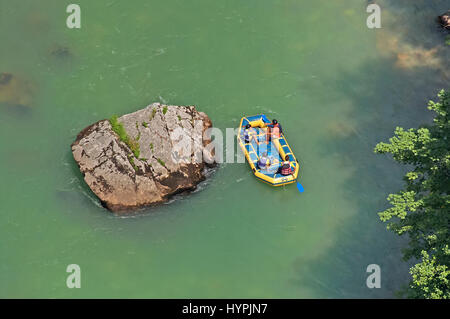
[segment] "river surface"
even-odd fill
[[[405,240],[387,231],[376,214],[387,207],[385,197],[402,186],[403,168],[388,157],[373,154],[374,144],[391,136],[396,126],[412,127],[432,120],[425,104],[449,83],[449,50],[444,45],[445,34],[437,28],[434,17],[448,9],[445,1],[376,1],[382,6],[382,28],[374,31],[366,27],[366,0],[307,0],[153,1],[76,0],[81,7],[82,29],[66,28],[66,1],[0,1],[0,72],[10,72],[23,80],[0,100],[0,297],[51,298],[231,298],[393,298],[408,278],[408,264],[400,259]],[[105,210],[85,184],[71,155],[70,146],[81,129],[101,119],[134,111],[154,102],[194,106],[208,114],[217,128],[237,127],[242,116],[263,113],[279,121],[301,165],[300,179],[306,191],[300,194],[294,185],[275,189],[255,179],[246,164],[223,164],[193,193],[131,217],[116,216]],[[81,266],[81,289],[66,288],[66,266],[75,263]],[[366,285],[368,264],[381,266],[381,289],[369,289]],[[16,106],[20,101],[31,107]]]

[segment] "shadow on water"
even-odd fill
[[[328,129],[321,155],[337,157],[341,166],[354,172],[347,180],[343,181],[343,197],[357,206],[356,214],[332,235],[336,239],[333,246],[327,252],[326,258],[320,257],[312,261],[305,258],[297,258],[293,266],[297,275],[291,283],[299,287],[310,287],[321,296],[325,295],[334,298],[382,298],[398,296],[397,292],[408,283],[410,262],[404,262],[401,257],[401,248],[407,244],[407,238],[400,238],[387,230],[376,213],[389,207],[385,199],[389,193],[398,191],[402,186],[403,168],[387,156],[375,155],[372,150],[378,142],[385,141],[392,135],[396,126],[415,127],[431,121],[433,115],[426,107],[429,99],[435,100],[439,89],[448,88],[448,78],[445,72],[448,68],[447,52],[439,48],[434,56],[443,64],[438,68],[425,64],[407,68],[399,67],[395,56],[382,56],[380,60],[367,62],[356,70],[340,72],[337,80],[329,78],[320,84],[342,94],[341,98],[351,101],[352,110],[345,115],[345,123],[336,122]],[[378,264],[381,268],[381,289],[367,289],[366,280],[369,275],[366,271],[368,264]],[[419,36],[415,35],[412,42],[416,41]],[[414,46],[411,42],[403,45]]]
[[[30,107],[25,106],[17,104],[5,103],[0,103],[0,109],[1,113],[4,117],[8,117],[8,119],[10,119],[31,120],[33,111]]]

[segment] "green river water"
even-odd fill
[[[0,297],[51,298],[231,298],[391,298],[408,279],[408,264],[401,260],[401,248],[406,242],[386,230],[376,213],[387,207],[385,196],[401,187],[402,168],[389,158],[373,154],[374,144],[391,136],[396,125],[411,127],[431,120],[425,105],[448,81],[448,50],[444,46],[444,37],[433,18],[446,10],[445,1],[377,1],[382,7],[382,29],[372,30],[366,27],[366,0],[316,0],[144,1],[88,0],[66,1],[0,1],[0,71],[14,74],[34,84],[30,109],[0,101]],[[294,185],[275,189],[254,179],[247,164],[222,164],[196,192],[131,217],[116,216],[105,210],[86,186],[71,155],[70,145],[80,130],[99,119],[131,112],[157,101],[175,105],[194,105],[209,115],[217,128],[237,127],[241,116],[263,113],[279,120],[301,165],[300,177],[306,192],[300,194]],[[66,6],[73,1],[81,6],[82,28],[70,30],[66,26]],[[73,263],[81,266],[82,289],[66,288],[66,266]],[[381,289],[366,288],[366,266],[378,263],[382,273]]]

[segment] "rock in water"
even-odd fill
[[[60,59],[66,59],[72,56],[72,54],[69,48],[65,46],[58,45],[54,45],[54,46],[50,48],[50,55],[53,57]]]
[[[3,103],[15,106],[31,107],[33,105],[33,101],[36,89],[34,84],[27,80],[18,77],[10,73],[5,72],[0,74],[0,103]]]
[[[170,106],[154,103],[141,110],[108,120],[102,120],[82,130],[72,145],[73,156],[84,176],[85,181],[106,208],[116,212],[126,212],[167,201],[172,195],[185,191],[195,189],[197,184],[205,179],[205,165],[214,165],[214,155],[207,129],[212,127],[212,122],[205,113],[197,111],[194,106]]]
[[[448,11],[448,12],[438,17],[440,23],[442,27],[448,30],[450,30],[450,11]]]

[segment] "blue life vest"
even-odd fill
[[[258,164],[261,167],[266,167],[266,166],[268,162],[268,158],[266,157],[260,157]]]
[[[245,129],[244,132],[243,136],[244,134],[244,138],[247,142],[248,141],[250,137],[249,133],[249,129]]]

